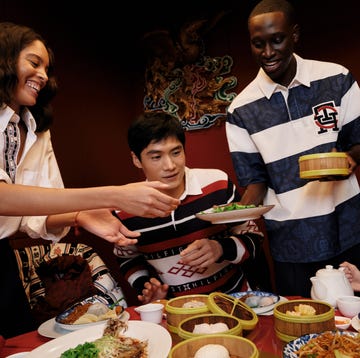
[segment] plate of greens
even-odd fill
[[[275,205],[262,205],[258,206],[252,205],[243,205],[235,202],[229,204],[214,206],[211,208],[200,212],[195,214],[197,218],[208,221],[212,222],[214,224],[219,224],[244,221],[258,219],[264,214],[272,209]]]
[[[113,339],[109,340],[104,334],[106,323],[74,331],[63,336],[54,339],[36,348],[27,354],[27,358],[37,358],[41,357],[45,358],[74,357],[76,355],[71,355],[75,349],[79,355],[81,351],[83,357],[96,357],[94,350],[99,350],[103,356],[109,357],[129,357],[124,353],[120,354],[119,349],[124,350],[125,342],[121,344],[114,344],[118,342]],[[128,326],[122,335],[131,339],[126,344],[133,348],[137,345],[144,343],[147,345],[146,350],[148,358],[167,358],[172,344],[170,333],[163,326],[151,322],[131,320],[127,322]]]

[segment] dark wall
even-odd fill
[[[233,73],[238,78],[237,93],[255,76],[257,69],[250,55],[246,26],[246,18],[249,10],[257,1],[230,1],[226,2],[204,1],[181,1],[178,6],[172,2],[153,1],[142,5],[138,3],[128,4],[128,12],[116,10],[116,2],[104,1],[74,9],[75,2],[59,1],[0,0],[0,21],[8,20],[25,24],[35,28],[48,40],[55,53],[60,90],[54,102],[56,117],[52,132],[54,146],[66,186],[73,187],[125,183],[142,178],[142,174],[132,167],[126,142],[126,132],[128,124],[142,109],[143,92],[144,60],[141,44],[143,34],[154,29],[167,28],[175,31],[187,20],[201,17],[214,18],[217,14],[224,13],[220,20],[204,37],[207,52],[211,56],[232,55],[234,62]],[[355,10],[356,0],[332,1],[297,0],[293,2],[297,6],[302,26],[302,36],[298,51],[301,56],[339,62],[350,68],[356,77],[360,80],[360,27],[357,23],[358,16]],[[233,175],[232,165],[228,154],[223,126],[187,132],[188,165],[221,168]]]

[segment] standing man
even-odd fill
[[[299,27],[292,4],[284,0],[262,0],[254,8],[247,19],[252,53],[260,68],[256,78],[237,96],[229,107],[226,128],[227,139],[239,185],[246,189],[241,201],[244,204],[274,204],[275,208],[264,215],[274,265],[277,293],[283,295],[299,295],[309,298],[311,286],[310,277],[327,264],[337,266],[345,260],[360,265],[360,190],[354,170],[360,159],[360,89],[349,70],[338,64],[304,59],[293,52],[299,39]],[[298,157],[307,154],[329,152],[335,149],[347,153],[351,175],[343,180],[311,181],[299,179]]]

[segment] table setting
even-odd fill
[[[348,311],[337,304],[331,306],[325,299],[332,299],[330,286],[324,301],[312,298],[305,299],[297,296],[283,297],[270,292],[256,291],[239,292],[229,295],[218,293],[207,295],[189,295],[138,306],[128,307],[118,310],[117,319],[127,324],[127,328],[120,335],[142,342],[148,342],[146,358],[170,358],[185,357],[184,351],[195,353],[201,358],[201,347],[215,345],[224,347],[234,357],[234,347],[242,345],[249,351],[247,358],[271,358],[278,357],[293,358],[298,357],[296,351],[305,346],[312,339],[316,339],[320,334],[306,331],[307,325],[303,324],[305,330],[294,336],[281,335],[278,331],[279,313],[282,306],[287,307],[282,311],[291,311],[295,312],[300,304],[308,304],[316,309],[318,317],[325,315],[329,325],[323,326],[325,331],[358,339],[360,328],[360,298],[354,295],[344,295],[352,307],[359,302],[358,313],[353,315],[354,311]],[[40,357],[49,358],[59,358],[65,352],[88,342],[95,342],[103,337],[105,330],[110,319],[106,318],[98,321],[85,323],[77,316],[78,328],[75,323],[70,329],[59,321],[60,317],[70,317],[73,307],[61,314],[41,324],[36,331],[7,339],[0,339],[0,358]],[[225,321],[230,326],[224,331],[203,333],[199,331],[194,334],[193,329],[211,325],[224,324]],[[224,315],[233,315],[234,327],[231,320],[220,321]],[[300,317],[300,322],[306,322],[309,318]],[[239,321],[242,323],[240,331],[236,328]],[[288,321],[295,322],[297,317],[291,317]],[[323,313],[319,307],[327,307]],[[99,317],[105,313],[99,310]],[[310,316],[310,321],[318,319]],[[85,311],[83,315],[90,315]],[[340,290],[339,294],[346,292]]]

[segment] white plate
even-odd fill
[[[27,356],[29,352],[18,352],[20,353],[16,353],[8,356],[5,358],[18,358]]]
[[[283,350],[283,358],[298,358],[298,355],[294,352],[296,351],[302,347],[303,345],[307,344],[310,339],[316,337],[320,334],[313,333],[311,334],[307,334],[300,337],[294,340],[293,340],[286,344]],[[347,331],[335,331],[340,333],[341,334],[347,334],[351,336],[356,336],[357,334],[358,333]]]
[[[72,332],[71,331],[63,329],[59,327],[55,320],[55,316],[54,318],[48,320],[42,323],[38,328],[38,333],[43,336],[45,337],[52,338],[56,338],[68,333]]]
[[[64,325],[57,323],[54,316],[54,318],[50,319],[47,321],[42,323],[38,328],[38,333],[43,336],[50,338],[56,338],[69,333],[73,331],[81,328],[85,328],[93,326],[96,324],[104,324],[104,321],[96,322],[87,324],[79,325]],[[119,317],[123,321],[128,321],[131,315],[125,310]],[[72,329],[67,329],[68,326],[71,326]]]
[[[360,332],[360,321],[358,317],[358,315],[354,316],[351,320],[351,326],[358,332]]]
[[[252,310],[258,315],[260,315],[267,312],[272,311],[275,306],[280,300],[280,296],[276,295],[277,294],[267,292],[259,291],[248,291],[244,292],[240,292],[229,294],[232,296],[239,299],[246,295],[250,295],[260,297],[269,297],[273,298],[273,302],[272,304],[261,307],[251,307]]]
[[[214,213],[212,208],[199,213],[195,214],[197,218],[208,221],[212,222],[214,224],[218,224],[236,222],[250,220],[254,220],[260,217],[265,213],[271,210],[275,206],[273,205],[258,206],[260,207],[242,209],[225,211],[224,212]]]
[[[168,355],[172,345],[172,340],[169,332],[165,328],[158,324],[144,321],[138,321],[130,320],[128,323],[128,329],[123,334],[126,336],[138,339],[143,341],[148,340],[148,348],[149,358],[166,358]],[[86,342],[91,342],[101,337],[106,326],[106,322],[101,325],[99,325],[72,332],[48,342],[31,351],[26,357],[29,358],[59,358],[62,353],[71,348],[75,348],[78,344],[82,344]]]
[[[273,311],[274,312],[272,308],[271,310],[264,312],[258,315],[264,316],[268,316],[273,315]],[[289,300],[286,297],[280,296],[280,298],[279,302],[285,302]]]

